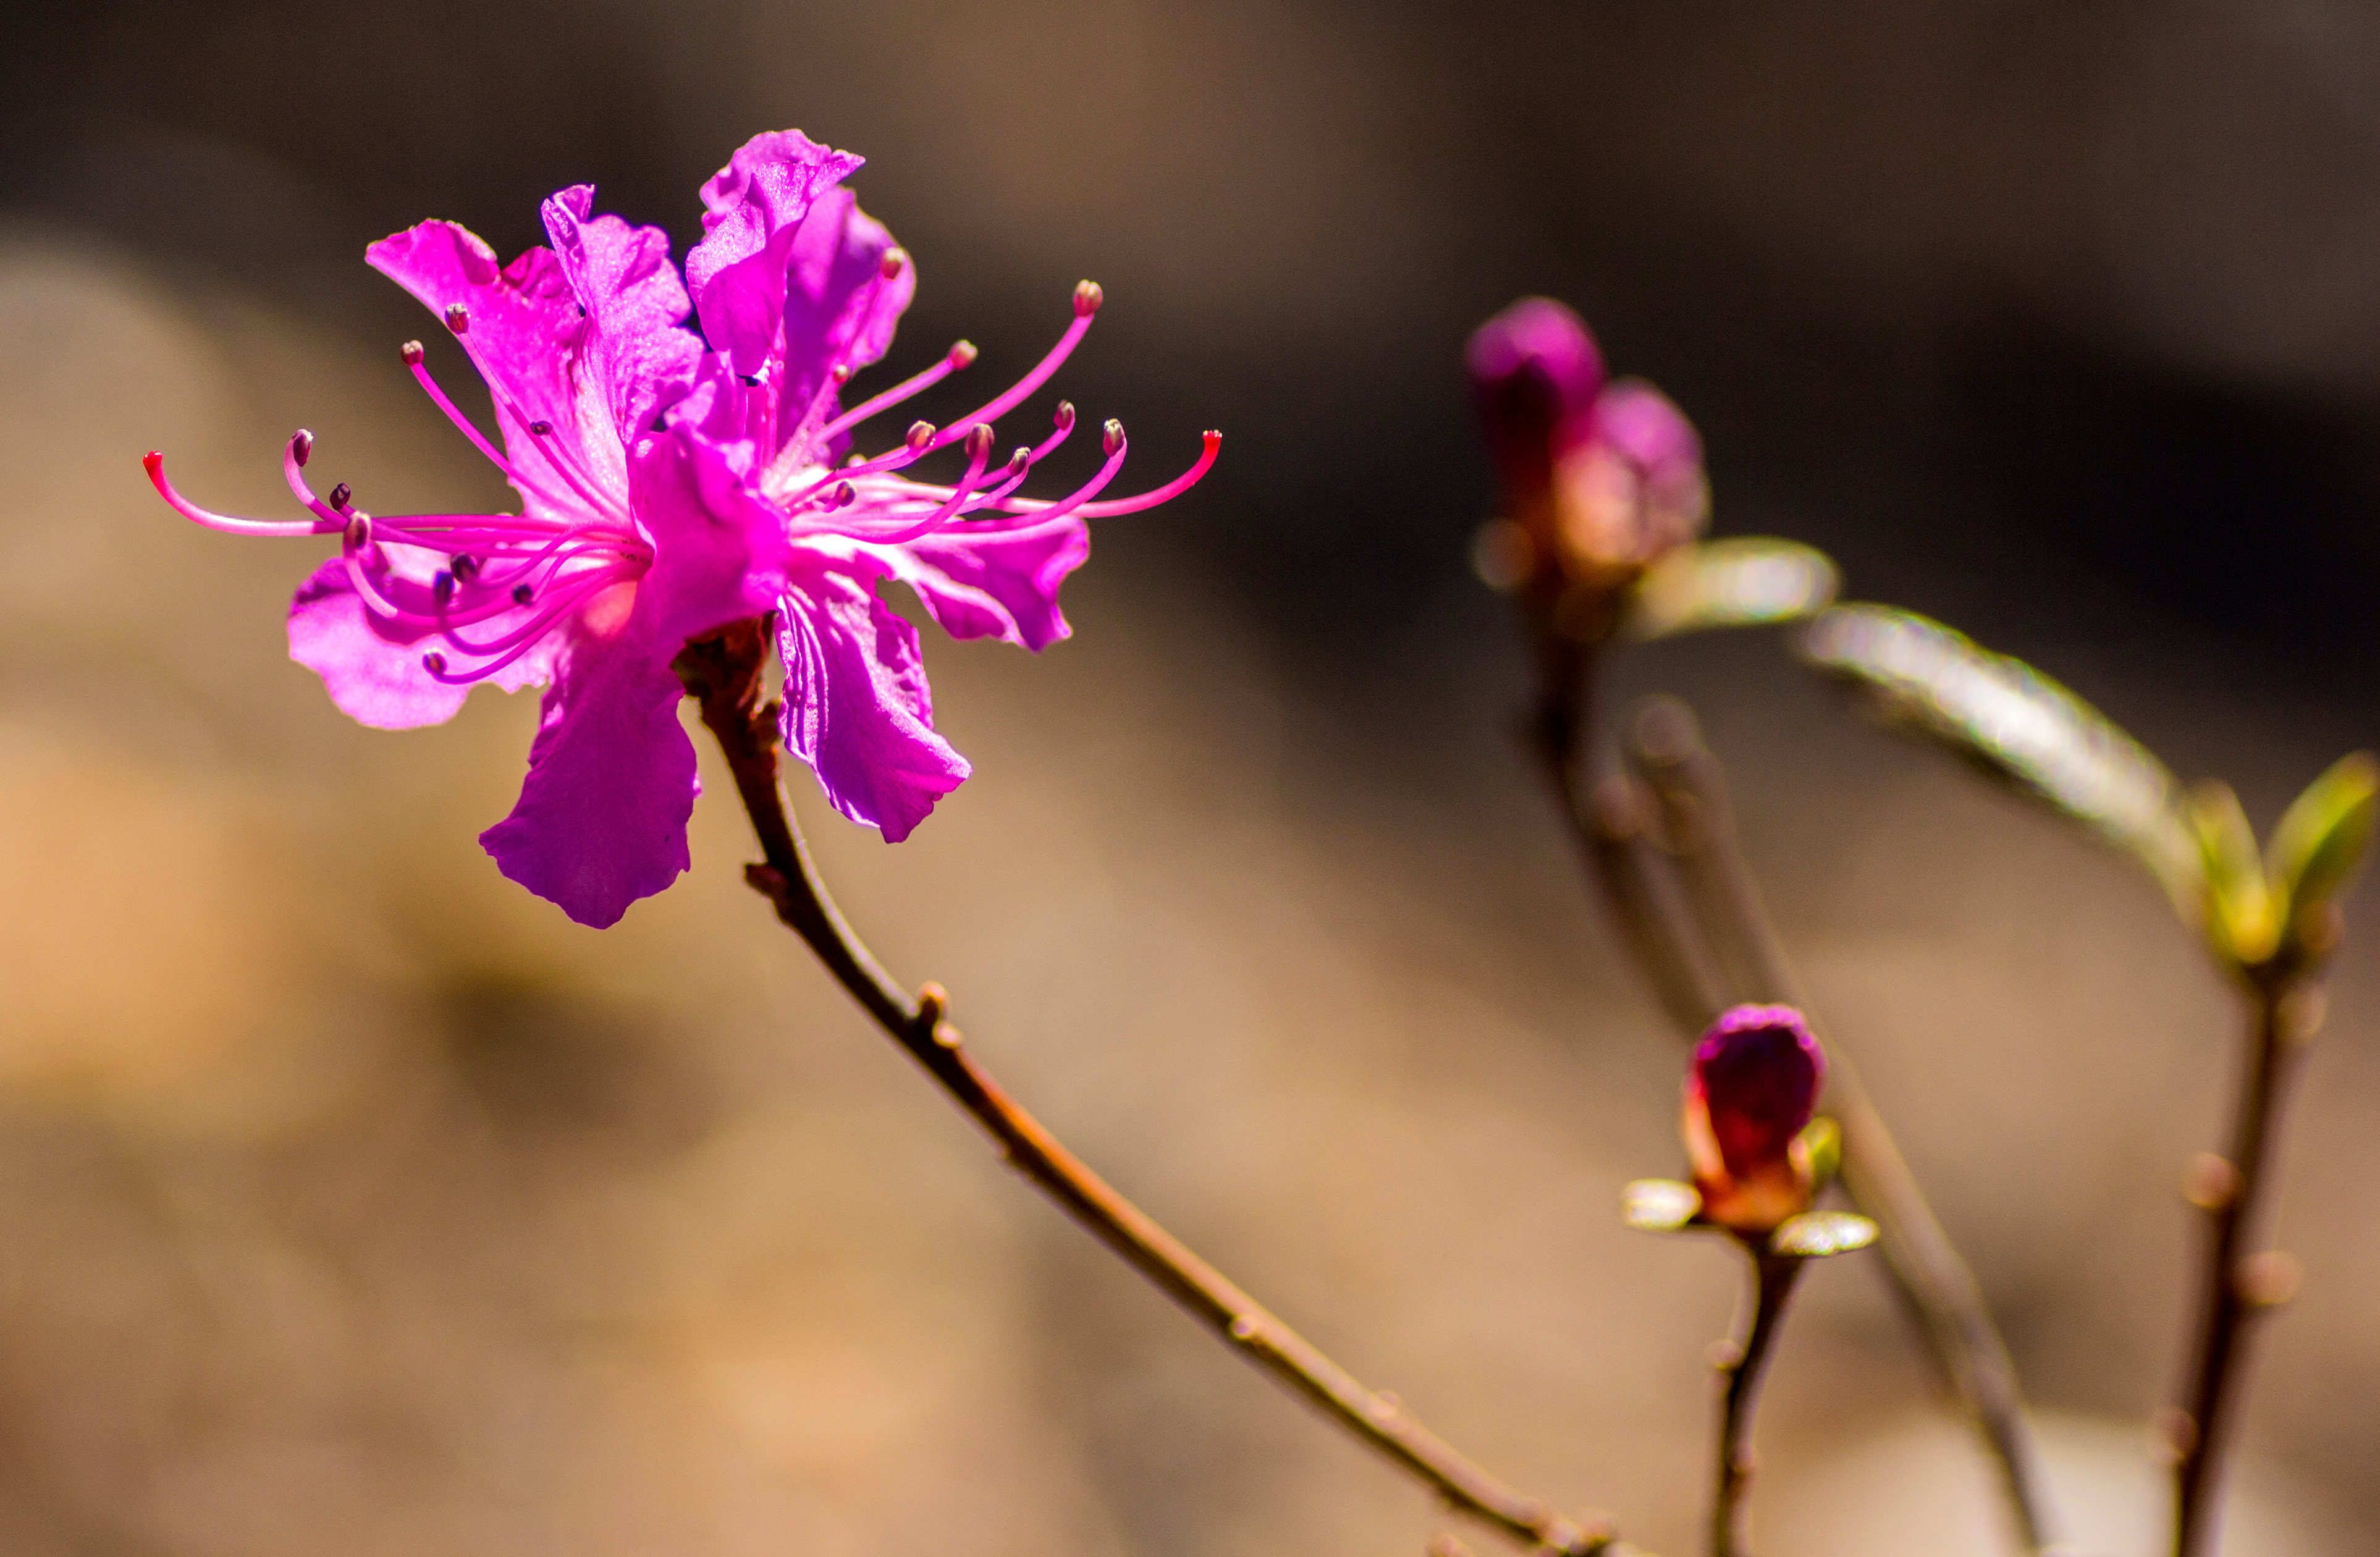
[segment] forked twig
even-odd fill
[[[1632,754],[1649,785],[1602,748],[1588,712],[1595,688],[1594,665],[1583,659],[1548,674],[1539,722],[1540,753],[1565,814],[1667,1010],[1684,1036],[1696,1037],[1732,989],[1738,999],[1809,1007],[1737,843],[1723,772],[1682,701],[1662,699],[1634,734]],[[1974,1278],[1944,1232],[1840,1044],[1829,1043],[1831,1105],[1844,1136],[1843,1180],[1858,1207],[1876,1222],[1895,1288],[1971,1416],[1995,1463],[2024,1550],[2040,1551],[2050,1539],[2051,1514],[2010,1357]],[[1651,840],[1655,804],[1662,841]]]
[[[723,752],[763,849],[765,863],[747,868],[749,883],[770,898],[780,918],[798,933],[868,1013],[994,1140],[1009,1162],[1128,1263],[1255,1363],[1439,1494],[1451,1505],[1533,1547],[1566,1557],[1597,1557],[1618,1539],[1608,1517],[1572,1520],[1501,1482],[1416,1422],[1390,1394],[1370,1391],[1104,1183],[1002,1091],[965,1050],[957,1028],[945,1019],[946,996],[929,983],[913,999],[880,965],[844,922],[818,877],[779,791],[773,706],[762,705],[760,675],[767,641],[765,625],[755,619],[689,644],[677,662],[678,673]]]
[[[1878,1224],[1888,1268],[2000,1469],[2006,1493],[2028,1551],[2047,1543],[2050,1514],[2014,1366],[1974,1276],[1942,1228],[1842,1046],[1831,1041],[1830,1104],[1844,1136],[1843,1180],[1857,1205]],[[1682,700],[1653,699],[1640,712],[1631,734],[1631,753],[1662,803],[1667,843],[1699,914],[1744,999],[1791,1004],[1820,1028],[1740,847],[1723,768],[1703,741],[1694,714]]]

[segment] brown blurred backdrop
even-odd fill
[[[13,14],[0,36],[0,1551],[35,1554],[1414,1553],[1439,1521],[1421,1497],[1215,1346],[1014,1183],[740,888],[744,823],[714,797],[697,808],[695,875],[599,936],[509,886],[472,842],[516,789],[534,706],[483,692],[451,727],[396,737],[350,726],[284,655],[279,613],[315,549],[200,534],[154,502],[136,460],[159,446],[202,501],[278,513],[277,445],[298,424],[374,507],[504,499],[402,374],[393,347],[424,324],[360,249],[424,215],[456,217],[512,253],[552,188],[591,179],[603,207],[695,236],[698,183],[751,132],[791,125],[868,155],[860,195],[918,257],[923,285],[890,371],[969,335],[996,375],[1031,361],[1087,274],[1111,300],[1061,390],[1130,426],[1152,472],[1225,427],[1224,462],[1192,499],[1104,529],[1067,602],[1079,637],[1043,657],[931,644],[938,713],[978,774],[897,851],[796,796],[846,906],[904,976],[942,979],[986,1060],[1112,1179],[1370,1381],[1514,1479],[1674,1554],[1694,1548],[1707,1413],[1704,1347],[1727,1326],[1735,1274],[1714,1248],[1621,1232],[1618,1186],[1673,1169],[1677,1052],[1606,937],[1510,735],[1523,673],[1502,608],[1463,567],[1488,492],[1454,370],[1470,324],[1522,291],[1565,296],[1705,429],[1723,533],[1785,532],[1833,551],[1854,594],[1927,609],[2059,675],[2192,775],[2231,777],[2261,825],[2339,750],[2373,742],[2380,659],[2380,16],[2348,4],[1648,6],[195,5],[135,0]],[[2072,1522],[2103,1551],[2148,1551],[2158,1505],[2139,1434],[2181,1351],[2180,1162],[2216,1138],[2238,1014],[2141,880],[2031,811],[1847,721],[1762,635],[1648,651],[1627,678],[1692,698],[1738,775],[1750,842],[1798,954],[1991,1292],[2049,1429]],[[2233,1551],[2360,1553],[2380,1538],[2380,951],[2359,925],[2300,1113],[2281,1224],[2310,1281],[2263,1349]],[[1846,1259],[1814,1278],[1767,1409],[1757,1524],[1777,1556],[1997,1550],[1989,1502],[1872,1270]]]

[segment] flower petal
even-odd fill
[[[480,838],[504,875],[556,905],[577,922],[599,929],[616,923],[632,902],[665,889],[690,864],[686,832],[697,789],[695,750],[678,721],[679,683],[642,634],[625,630],[608,641],[585,633],[574,639],[542,706],[540,727],[529,752],[529,772],[514,810]]]
[[[851,820],[880,827],[888,842],[900,842],[929,813],[937,800],[969,776],[970,765],[930,726],[931,708],[916,629],[877,598],[873,587],[884,566],[874,557],[855,556],[847,560],[813,558],[790,579],[780,621],[780,649],[786,670],[783,713],[784,744],[815,770],[832,804]]]
[[[389,635],[365,610],[341,559],[334,557],[322,565],[297,591],[286,620],[291,660],[320,675],[335,706],[360,724],[377,729],[407,729],[444,724],[461,708],[469,688],[438,683],[423,670],[418,639]]]
[[[701,341],[682,324],[692,310],[688,294],[670,259],[668,234],[659,227],[636,227],[615,215],[591,216],[593,186],[580,185],[563,189],[544,202],[541,213],[558,262],[587,320],[577,351],[600,385],[605,407],[624,446],[652,426],[658,412],[684,393],[702,351]]]
[[[636,613],[666,659],[692,637],[773,609],[783,589],[789,552],[783,515],[757,495],[749,480],[754,456],[750,443],[735,435],[740,414],[737,388],[716,356],[705,357],[688,395],[674,409],[668,428],[641,444],[631,467],[631,484],[639,522],[654,547],[655,562],[638,586]]]
[[[335,706],[359,723],[377,729],[406,729],[445,723],[461,707],[469,688],[431,678],[420,664],[424,651],[443,648],[451,659],[461,657],[432,630],[386,621],[366,607],[341,558],[334,557],[318,567],[293,598],[287,623],[291,658],[322,676]],[[392,568],[387,553],[411,549],[378,548],[371,572],[373,587],[401,609],[429,612],[434,603],[428,582]],[[486,679],[507,692],[545,683],[552,673],[553,645],[542,642]],[[531,606],[473,625],[469,633],[483,641],[500,638],[537,614]]]
[[[904,263],[891,278],[883,275],[883,256],[895,246],[888,230],[858,210],[854,193],[835,187],[818,196],[795,236],[786,269],[783,319],[784,368],[779,376],[777,436],[790,436],[834,366],[840,364],[854,371],[880,360],[890,347],[899,318],[912,300],[916,286],[915,263]],[[845,437],[822,455],[828,463],[840,458],[849,444]]]
[[[960,523],[904,545],[865,548],[916,591],[937,624],[954,639],[994,638],[1038,651],[1072,632],[1058,605],[1058,593],[1065,578],[1088,559],[1088,527],[1079,521],[1039,531],[976,531]]]
[[[788,257],[814,201],[862,164],[862,158],[817,145],[796,129],[759,135],[736,151],[729,164],[703,186],[705,237],[688,252],[686,270],[704,332],[714,348],[727,354],[737,374],[758,375],[779,349],[779,325],[785,312]]]
[[[530,418],[568,429],[576,423],[576,403],[566,353],[580,322],[570,280],[551,249],[531,249],[501,269],[487,244],[453,222],[429,221],[374,243],[367,250],[368,262],[395,280],[441,318],[458,302],[468,310],[468,325],[461,342],[488,383]],[[528,433],[502,418],[508,447],[517,454]]]

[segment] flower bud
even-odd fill
[[[1724,1013],[1697,1043],[1684,1087],[1682,1129],[1706,1221],[1741,1232],[1767,1232],[1808,1208],[1815,1189],[1811,1166],[1795,1149],[1795,1141],[1811,1120],[1827,1068],[1823,1052],[1798,1010],[1785,1005],[1740,1005]]]
[[[1564,304],[1542,298],[1521,299],[1480,326],[1467,342],[1466,359],[1475,407],[1511,502],[1524,508],[1549,496],[1556,452],[1587,421],[1607,377],[1600,351],[1582,321]]]
[[[1550,564],[1548,578],[1609,590],[1629,580],[1651,562],[1698,535],[1709,510],[1699,438],[1681,411],[1651,386],[1637,381],[1609,382],[1594,338],[1572,310],[1550,299],[1530,298],[1514,304],[1475,331],[1466,351],[1474,397],[1500,480],[1507,517],[1520,527],[1538,565]]]

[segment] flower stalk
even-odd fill
[[[777,784],[776,709],[762,699],[761,671],[772,631],[768,622],[755,618],[689,643],[677,661],[678,674],[723,753],[763,849],[764,862],[747,867],[747,877],[873,1019],[993,1140],[1012,1166],[1150,1282],[1244,1356],[1435,1491],[1449,1506],[1489,1524],[1532,1550],[1569,1557],[1597,1557],[1618,1539],[1610,1520],[1599,1514],[1573,1520],[1505,1484],[1422,1426],[1390,1393],[1370,1390],[1117,1193],[1012,1100],[965,1049],[959,1030],[947,1019],[948,996],[930,983],[912,997],[880,965],[842,918],[816,873]]]

